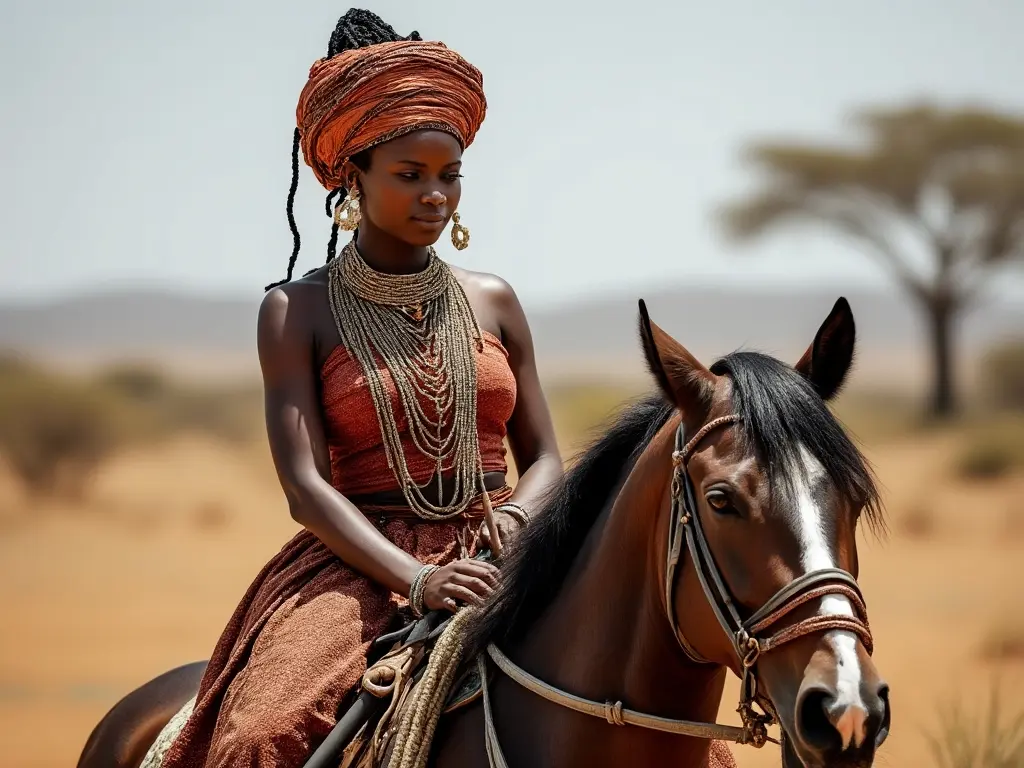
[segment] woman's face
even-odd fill
[[[400,240],[415,246],[429,246],[437,241],[458,205],[461,197],[461,181],[462,149],[455,137],[443,131],[423,129],[415,131],[375,147],[371,152],[369,170],[356,170],[355,176],[361,195],[361,214],[376,227]]]

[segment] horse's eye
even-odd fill
[[[727,495],[720,491],[712,491],[706,495],[706,499],[711,507],[717,511],[725,511],[729,509],[730,505],[729,499]]]

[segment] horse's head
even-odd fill
[[[853,360],[855,324],[848,302],[840,299],[795,367],[755,353],[734,353],[708,368],[651,321],[641,303],[641,333],[649,366],[660,386],[680,411],[682,425],[675,458],[678,498],[690,497],[672,508],[681,521],[679,568],[668,568],[667,602],[683,647],[694,658],[731,667],[741,678],[749,666],[750,696],[774,711],[784,732],[784,765],[869,767],[890,726],[888,690],[870,656],[871,641],[854,577],[859,573],[855,531],[861,517],[878,520],[878,496],[867,465],[825,404],[841,387]]]

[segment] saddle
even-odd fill
[[[447,612],[435,611],[393,632],[383,635],[374,642],[370,663],[361,681],[359,698],[339,720],[329,737],[305,764],[305,768],[334,768],[340,764],[341,768],[385,768],[391,764],[392,752],[398,745],[403,755],[403,765],[409,764],[407,755],[415,751],[427,755],[438,719],[477,700],[483,693],[477,665],[461,658],[460,632],[463,621]],[[432,674],[447,667],[448,674]]]
[[[404,730],[403,753],[418,752],[421,759],[405,760],[402,764],[412,766],[424,765],[438,717],[468,705],[483,694],[477,666],[466,662],[451,652],[452,644],[459,650],[459,635],[468,611],[462,617],[436,611],[378,638],[371,647],[369,664],[360,684],[358,696],[322,743],[306,762],[304,768],[387,768],[402,726]],[[185,725],[196,703],[193,696],[165,725],[145,755],[139,768],[161,768],[166,753]],[[431,659],[442,664],[448,660],[454,674],[430,677]],[[441,707],[434,707],[436,717],[423,721],[415,717],[426,702],[441,702]],[[434,650],[440,645],[439,658],[434,658]]]

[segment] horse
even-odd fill
[[[578,458],[535,517],[503,555],[501,586],[466,624],[465,653],[486,671],[481,699],[442,718],[433,737],[430,764],[439,768],[476,768],[537,765],[564,768],[670,764],[687,768],[709,765],[713,738],[761,747],[769,740],[768,725],[778,724],[783,768],[869,768],[891,729],[889,690],[872,660],[873,641],[858,584],[857,526],[885,529],[883,511],[871,469],[827,405],[845,383],[855,354],[855,321],[848,302],[840,297],[795,366],[758,352],[733,352],[707,367],[652,321],[641,300],[638,327],[646,361],[659,391],[632,405]],[[174,670],[130,693],[98,724],[77,766],[135,768],[156,730],[195,693],[202,663]],[[715,724],[729,670],[742,679],[739,727]]]

